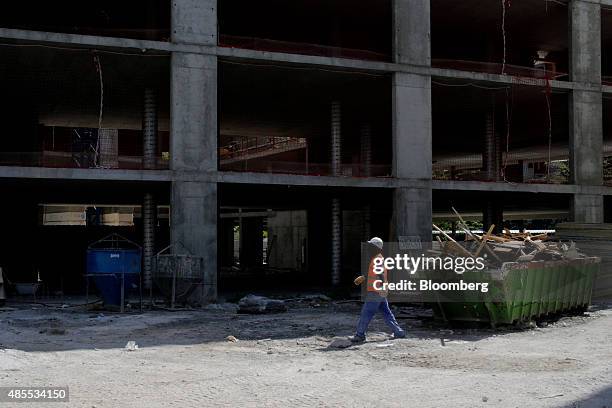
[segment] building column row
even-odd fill
[[[431,210],[432,193],[431,76],[396,72],[392,78],[393,118],[393,176],[407,181],[414,180],[414,185],[396,189],[394,196],[393,233],[391,239],[431,241]],[[217,59],[213,56],[173,52],[171,67],[171,167],[175,171],[217,172]],[[172,212],[171,235],[173,244],[180,244],[193,254],[204,257],[208,300],[216,298],[217,248],[217,185],[213,183],[175,181],[172,187]],[[571,166],[576,184],[602,185],[602,161],[601,154],[602,136],[601,91],[573,91],[571,95]],[[571,74],[574,82],[600,84],[600,5],[583,0],[572,0],[569,7],[571,31]],[[394,62],[425,66],[431,65],[430,41],[430,2],[418,0],[395,0],[394,5]],[[172,7],[172,42],[212,45],[217,43],[216,0],[174,0]],[[603,200],[601,196],[577,194],[574,198],[574,220],[581,222],[603,222]],[[338,156],[334,154],[334,171],[339,172]],[[337,282],[338,272],[334,270],[330,280]],[[339,203],[335,202],[332,208],[338,212]]]

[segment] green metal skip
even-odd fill
[[[488,323],[493,327],[502,324],[512,324],[528,321],[556,313],[583,310],[590,305],[594,280],[600,267],[600,257],[589,257],[572,260],[521,262],[513,262],[505,263],[498,269],[466,273],[460,277],[467,282],[488,282],[489,289],[487,293],[482,294],[479,300],[469,299],[463,294],[448,296],[432,304],[435,316],[440,319],[448,321],[467,321]],[[439,275],[440,281],[444,281],[444,274]]]

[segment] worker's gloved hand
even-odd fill
[[[364,276],[360,276],[358,277],[354,280],[354,284],[357,286],[361,285],[365,280],[365,278]]]

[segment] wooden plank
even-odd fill
[[[487,240],[492,233],[495,227],[495,224],[492,224],[487,232],[484,236],[477,250],[474,255],[475,257],[479,257],[478,256],[483,249],[486,244]]]
[[[473,256],[469,251],[459,244],[451,237],[442,230],[437,225],[433,224],[433,227],[438,231],[448,240],[452,242],[457,245],[458,248],[460,248],[460,251],[466,255],[466,256],[473,257]]]

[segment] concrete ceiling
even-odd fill
[[[462,0],[431,0],[432,20],[432,57],[437,58],[444,58],[474,60],[480,60],[484,62],[500,62],[503,51],[502,10],[502,1]],[[506,9],[505,24],[507,63],[524,66],[530,64],[536,50],[546,50],[552,52],[551,58],[557,62],[560,70],[566,69],[568,44],[568,7],[560,2],[541,0],[522,0],[509,2],[511,6]]]
[[[22,104],[25,108],[37,113],[39,123],[47,125],[78,127],[97,127],[100,107],[100,77],[96,67],[93,54],[87,50],[73,51],[36,47],[0,46],[0,88],[5,97],[3,103]],[[141,116],[143,92],[145,86],[152,86],[158,89],[159,98],[160,130],[168,130],[169,106],[169,57],[141,57],[100,53],[98,55],[102,69],[103,97],[103,126],[124,129],[140,129],[142,120]]]

